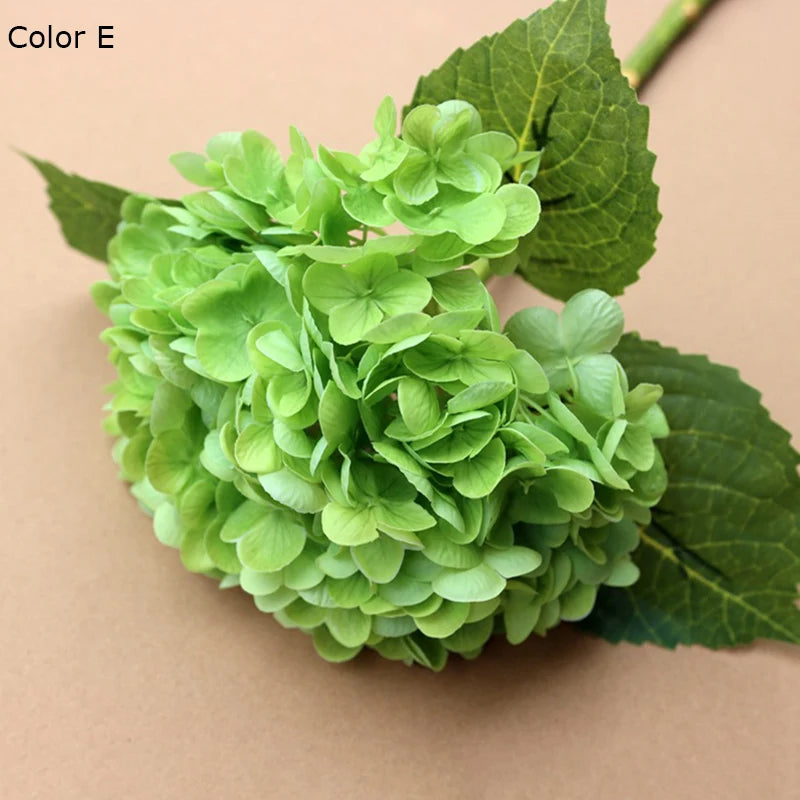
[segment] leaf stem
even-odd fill
[[[715,0],[671,0],[659,18],[623,64],[623,72],[634,89],[639,89],[654,72],[674,46],[711,6]]]

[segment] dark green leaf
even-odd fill
[[[25,156],[46,180],[51,210],[60,223],[64,237],[70,246],[100,261],[105,261],[108,241],[113,237],[120,219],[120,208],[123,201],[131,192],[103,183],[88,180],[77,175],[65,173],[52,163],[27,155]]]
[[[704,356],[684,356],[673,349],[625,335],[615,351],[633,383],[661,383],[664,388],[662,406],[671,426],[670,436],[659,443],[669,475],[668,491],[653,512],[653,522],[642,532],[642,544],[633,556],[642,576],[630,589],[601,589],[595,611],[583,625],[612,641],[655,642],[665,646],[696,643],[712,647],[730,646],[765,637],[800,643],[800,613],[795,604],[800,573],[800,479],[796,470],[800,457],[790,446],[788,433],[770,419],[757,391],[740,380],[736,370],[711,363]]]

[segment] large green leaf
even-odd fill
[[[120,219],[120,208],[123,201],[130,193],[123,189],[99,182],[91,181],[74,174],[65,173],[53,164],[28,155],[26,157],[45,179],[51,201],[50,208],[59,221],[65,238],[72,247],[100,261],[105,261],[107,244],[114,235]]]
[[[605,0],[561,0],[491,37],[485,37],[469,48],[456,50],[442,66],[419,80],[411,106],[459,98],[474,104],[480,112],[486,129],[512,134],[522,150],[543,150],[541,165],[533,184],[542,201],[541,220],[533,232],[522,239],[518,251],[522,276],[547,293],[564,300],[582,288],[595,287],[616,295],[637,279],[638,270],[654,252],[655,231],[660,218],[657,208],[658,189],[651,179],[655,156],[647,150],[648,110],[638,103],[614,56],[604,16]],[[519,180],[520,164],[511,177]]]
[[[669,475],[669,486],[663,499],[653,511],[653,521],[642,533],[642,543],[633,557],[642,573],[638,582],[628,589],[602,588],[595,611],[584,624],[589,629],[613,641],[654,642],[671,648],[679,643],[723,647],[765,637],[800,643],[800,612],[795,605],[800,574],[800,479],[796,468],[800,457],[790,446],[788,433],[770,419],[757,391],[740,380],[736,370],[711,363],[703,356],[684,356],[673,349],[625,335],[614,353],[624,365],[632,382],[661,383],[665,390],[662,405],[672,429],[669,437],[659,442]]]

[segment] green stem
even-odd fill
[[[490,263],[487,258],[479,258],[470,264],[469,265],[482,282],[486,283],[489,278],[492,277],[492,273]]]
[[[640,88],[656,69],[671,49],[711,6],[715,0],[672,0],[657,21],[623,64],[623,73],[627,76],[632,87],[636,89]]]

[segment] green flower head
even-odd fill
[[[590,613],[599,585],[628,586],[639,575],[630,558],[650,509],[665,489],[665,470],[652,440],[667,433],[657,385],[631,386],[612,352],[622,332],[622,314],[615,301],[599,290],[580,292],[558,314],[540,307],[517,313],[502,331],[494,303],[472,266],[507,256],[536,225],[541,207],[532,187],[504,181],[512,166],[537,164],[538,153],[520,152],[511,136],[484,130],[476,108],[457,100],[414,108],[398,133],[395,107],[387,98],[374,118],[377,137],[357,155],[311,146],[293,129],[291,154],[284,163],[271,141],[253,131],[215,136],[204,155],[181,153],[172,160],[184,176],[204,188],[174,206],[146,197],[128,198],[119,230],[110,247],[109,280],[94,292],[113,324],[103,335],[118,373],[107,428],[119,438],[114,454],[137,499],[152,514],[157,538],[178,550],[186,567],[242,589],[283,625],[308,632],[324,658],[342,662],[368,646],[389,658],[440,669],[451,652],[474,658],[494,632],[515,642]]]

